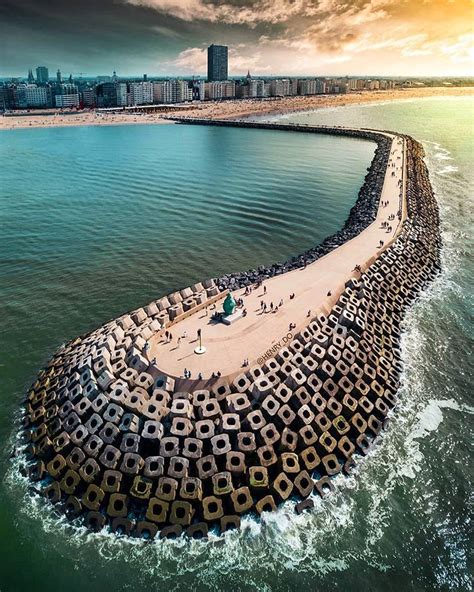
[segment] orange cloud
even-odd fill
[[[186,21],[208,22],[210,27],[219,27],[220,39],[225,38],[225,25],[239,26],[251,31],[258,27],[265,27],[266,33],[242,48],[234,58],[235,71],[240,74],[247,66],[262,72],[267,70],[292,72],[317,71],[317,65],[348,63],[362,71],[373,70],[378,65],[378,71],[395,70],[397,65],[409,70],[425,64],[423,58],[432,58],[427,74],[435,74],[434,67],[438,63],[438,73],[461,72],[459,64],[463,64],[463,73],[470,74],[473,42],[472,30],[473,0],[258,0],[254,1],[186,0],[124,0],[129,3],[145,6]],[[200,49],[192,48],[184,51],[172,62],[176,67],[205,69],[205,57]]]

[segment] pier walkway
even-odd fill
[[[354,238],[307,266],[266,280],[260,287],[245,296],[245,288],[232,292],[235,299],[243,299],[247,315],[229,326],[211,321],[212,310],[200,310],[171,327],[172,341],[167,341],[162,332],[156,333],[149,341],[150,348],[147,355],[150,360],[157,360],[154,364],[159,372],[176,377],[183,377],[185,370],[191,373],[191,379],[210,379],[213,374],[232,379],[247,369],[243,363],[248,360],[249,366],[263,363],[267,357],[273,356],[299,331],[303,329],[318,312],[327,312],[335,304],[348,279],[359,276],[356,265],[365,270],[373,261],[396,237],[406,216],[405,196],[406,170],[406,141],[401,137],[383,132],[392,139],[391,151],[385,177],[376,220]],[[198,355],[193,352],[198,343],[197,331],[201,330],[203,344],[206,348],[206,353]],[[268,306],[265,313],[261,306],[262,300]],[[222,310],[222,300],[217,305],[218,312]]]

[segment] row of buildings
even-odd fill
[[[193,101],[236,99],[259,99],[300,95],[337,94],[375,90],[386,90],[399,86],[405,87],[425,83],[386,79],[371,79],[360,77],[328,78],[254,78],[249,74],[243,79],[229,79],[228,56],[228,46],[212,44],[207,49],[207,79],[183,79],[149,80],[146,74],[141,80],[119,78],[115,72],[110,76],[101,76],[94,79],[84,79],[81,74],[75,81],[71,74],[67,82],[63,81],[60,70],[57,70],[55,78],[50,78],[48,68],[40,65],[36,69],[36,78],[30,68],[27,80],[17,79],[0,84],[0,110],[43,108],[116,108],[144,105],[185,103]]]
[[[74,81],[71,74],[67,83],[63,81],[61,73],[58,68],[55,79],[50,79],[48,68],[40,65],[36,69],[36,78],[30,68],[27,81],[14,81],[0,86],[0,110],[42,108],[105,108],[130,107],[144,105],[185,103],[195,101],[232,99],[236,98],[245,99],[336,93],[342,93],[361,90],[374,90],[393,87],[393,82],[388,80],[301,78],[286,78],[256,79],[251,77],[250,72],[245,79],[229,79],[228,66],[228,46],[212,44],[207,49],[207,80],[195,79],[149,80],[145,74],[142,80],[127,80],[119,79],[115,71],[111,77],[100,77],[94,81],[81,79]]]
[[[43,83],[14,81],[0,85],[0,109],[61,108],[72,108],[119,107],[145,105],[183,103],[194,101],[234,99],[252,99],[304,95],[347,93],[353,91],[386,89],[393,88],[394,82],[390,80],[305,78],[260,79],[251,77],[249,73],[246,78],[239,80],[205,81],[201,79],[185,80],[184,79],[127,81],[118,78],[115,72],[110,81],[61,81]]]

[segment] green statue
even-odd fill
[[[228,316],[232,315],[236,307],[236,302],[231,293],[229,292],[225,299],[224,304],[223,302],[223,307],[225,315]]]

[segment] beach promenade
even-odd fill
[[[184,377],[185,372],[191,380],[202,379],[206,380],[218,376],[233,378],[255,364],[262,365],[266,359],[272,357],[320,312],[327,313],[336,302],[346,283],[351,277],[358,277],[393,240],[399,232],[406,213],[404,200],[406,168],[405,140],[395,135],[385,134],[393,140],[376,220],[357,236],[306,267],[270,278],[249,293],[243,288],[232,293],[236,301],[242,300],[246,315],[230,326],[211,320],[212,313],[222,311],[223,298],[215,306],[200,310],[169,328],[172,338],[167,340],[163,331],[156,333],[149,341],[148,358],[159,372],[175,377]],[[201,355],[194,353],[198,340],[197,336],[200,329],[206,352]]]

